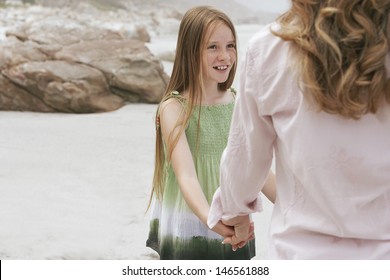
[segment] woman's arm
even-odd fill
[[[264,88],[262,68],[258,66],[261,61],[256,46],[252,45],[254,51],[249,50],[242,65],[239,88],[239,93],[236,98],[229,135],[228,144],[221,157],[220,180],[220,187],[214,196],[208,221],[210,228],[220,220],[229,225],[235,227],[235,235],[240,242],[248,239],[248,221],[242,217],[258,211],[262,211],[260,192],[266,186],[273,159],[273,153],[274,143],[277,137],[273,124],[272,114],[263,110],[264,98],[259,98],[259,92],[268,91]],[[270,195],[271,200],[275,199]]]
[[[276,187],[275,174],[271,171],[270,171],[266,182],[265,183],[262,189],[262,193],[273,203],[275,203],[276,197]]]

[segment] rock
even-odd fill
[[[30,61],[47,61],[48,57],[39,45],[35,43],[30,41],[22,42],[15,38],[11,38],[6,41],[0,41],[0,53],[1,51],[0,60],[0,70],[4,69],[11,66]],[[61,48],[57,48],[57,52],[58,50]]]
[[[98,28],[73,21],[52,16],[53,17],[46,18],[45,21],[36,21],[25,23],[7,31],[6,35],[10,37],[14,36],[15,37],[22,41],[32,41],[39,44],[52,45],[59,45],[63,46],[78,43],[82,41],[88,41],[100,39],[110,40],[113,39],[123,39],[120,33],[106,29]]]
[[[103,72],[112,91],[130,102],[139,102],[156,103],[160,101],[169,78],[163,70],[163,67],[158,59],[153,56],[143,42],[130,39],[124,40],[99,40],[87,42],[82,42],[65,47],[55,55],[55,59],[73,61],[89,65]]]
[[[32,18],[37,14],[45,14],[45,21],[29,20],[6,31],[7,36],[6,40],[0,41],[0,58],[1,84],[5,90],[0,91],[0,110],[26,110],[47,112],[52,111],[75,113],[87,113],[117,110],[127,102],[137,102],[158,103],[161,99],[169,77],[165,73],[159,59],[154,56],[144,44],[150,40],[149,32],[141,25],[128,26],[128,33],[124,35],[122,31],[124,24],[117,25],[117,31],[91,25],[96,23],[87,24],[84,16],[76,13],[65,13],[65,17],[56,10],[51,11],[34,5],[30,10]],[[135,37],[140,39],[129,39]]]
[[[47,61],[45,62],[27,62],[2,71],[2,74],[14,83],[27,90],[37,97],[49,106],[59,112],[80,113],[85,113],[111,111],[118,109],[124,104],[121,98],[110,93],[106,80],[101,72],[88,66],[72,62],[62,61]]]
[[[62,49],[62,46],[58,44],[48,45],[41,45],[31,41],[22,42],[15,38],[12,38],[6,41],[0,41],[0,50],[2,54],[0,57],[0,69],[7,67],[30,61],[41,61],[52,60],[55,54]]]
[[[145,27],[143,26],[136,26],[135,31],[135,35],[134,35],[128,38],[130,38],[137,39],[143,42],[150,42],[151,40],[150,36]]]
[[[0,75],[0,110],[15,111],[24,111],[47,112],[54,112],[55,110],[49,106],[45,104],[42,100],[36,97],[27,91],[11,82],[2,75]]]

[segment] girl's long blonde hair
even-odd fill
[[[169,163],[172,151],[177,143],[180,136],[184,131],[186,126],[193,111],[194,106],[199,104],[202,99],[203,87],[203,74],[202,70],[203,56],[208,39],[216,25],[222,23],[229,27],[233,34],[235,43],[236,43],[236,32],[233,24],[227,15],[217,9],[207,6],[201,6],[190,9],[186,12],[180,24],[176,49],[176,54],[171,77],[156,113],[156,132],[155,155],[155,163],[152,189],[148,209],[155,194],[158,200],[163,196],[165,176],[165,167]],[[164,152],[164,145],[161,130],[159,126],[159,116],[161,104],[172,97],[172,91],[189,93],[186,102],[186,108],[183,108],[184,117],[182,122],[177,121],[176,126],[180,126],[179,133],[170,133]],[[232,67],[227,80],[223,83],[218,84],[219,90],[225,91],[231,87],[236,71],[236,62]]]
[[[386,72],[385,63],[385,58],[389,51],[389,33],[388,26],[390,7],[390,0],[292,0],[292,7],[277,19],[281,27],[279,31],[273,30],[274,34],[288,41],[292,41],[300,54],[301,69],[304,92],[311,97],[321,110],[329,113],[342,115],[347,118],[357,119],[368,113],[375,113],[380,105],[385,100],[390,103],[390,82]]]

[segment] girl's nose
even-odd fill
[[[229,59],[229,55],[227,51],[225,50],[221,50],[218,55],[218,60],[223,61],[225,61]]]

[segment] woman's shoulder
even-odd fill
[[[258,77],[260,75],[268,74],[268,75],[272,80],[274,76],[280,76],[281,73],[288,72],[291,70],[291,66],[295,67],[297,57],[291,42],[286,41],[272,32],[277,31],[280,27],[276,22],[265,26],[252,37],[249,41],[245,59],[247,62],[248,74]]]
[[[249,45],[257,44],[258,41],[270,40],[275,39],[277,38],[273,32],[272,33],[273,30],[276,31],[279,29],[279,25],[278,25],[275,23],[270,23],[260,27],[252,36],[248,41]]]
[[[253,54],[263,56],[264,53],[268,54],[279,51],[284,53],[284,48],[290,44],[286,41],[285,41],[274,33],[280,31],[280,26],[276,23],[272,23],[266,25],[261,28],[252,36],[248,42],[248,51]]]

